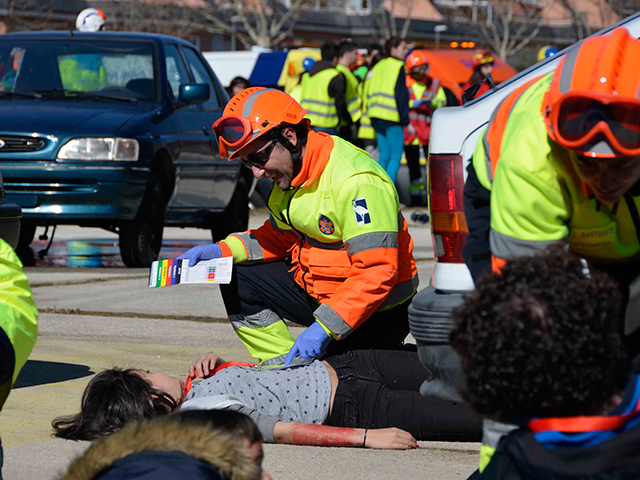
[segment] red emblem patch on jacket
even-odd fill
[[[326,235],[330,235],[334,233],[335,229],[334,225],[331,219],[323,215],[321,215],[319,219],[318,225],[321,232]]]

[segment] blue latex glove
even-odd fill
[[[413,108],[416,109],[420,107],[420,106],[424,104],[424,102],[420,99],[414,99],[413,102]]]
[[[203,260],[207,260],[221,258],[221,249],[216,243],[212,244],[197,246],[180,255],[177,259],[189,259],[189,267],[195,266],[199,261]]]
[[[305,359],[312,359],[317,357],[324,353],[326,347],[331,340],[331,338],[317,320],[298,336],[285,361],[285,366],[289,366],[293,360],[298,355]]]

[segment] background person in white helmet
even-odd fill
[[[86,32],[96,32],[104,29],[107,17],[101,9],[92,8],[88,8],[81,11],[77,16],[75,26],[77,31]]]
[[[61,79],[65,90],[88,92],[95,92],[100,90],[109,86],[106,71],[103,64],[101,55],[93,54],[79,54],[77,55],[71,55],[63,59],[59,63],[59,67]],[[87,8],[80,12],[76,20],[76,30],[82,32],[97,32],[104,29],[105,23],[107,17],[101,9],[91,8]]]

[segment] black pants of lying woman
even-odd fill
[[[339,380],[332,411],[328,424],[332,426],[370,428],[398,427],[411,433],[417,440],[462,441],[481,441],[482,418],[464,404],[447,401],[425,398],[419,392],[420,385],[427,379],[428,374],[415,352],[380,350],[362,350],[324,359],[336,372]]]

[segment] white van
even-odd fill
[[[422,362],[433,374],[433,380],[425,383],[421,391],[423,395],[450,398],[457,397],[450,383],[458,368],[458,360],[448,345],[448,337],[452,326],[450,312],[461,303],[463,294],[474,289],[474,284],[471,274],[463,261],[462,250],[467,232],[463,201],[463,192],[469,163],[478,141],[494,110],[510,93],[529,80],[553,71],[562,56],[571,49],[574,45],[540,63],[536,64],[501,84],[494,90],[463,106],[438,109],[433,116],[430,137],[430,152],[428,164],[430,224],[434,248],[435,268],[429,286],[418,293],[409,308],[409,318],[412,334],[418,343],[418,349]],[[635,38],[640,38],[640,12],[594,35],[601,35],[609,32],[618,26],[625,26]]]

